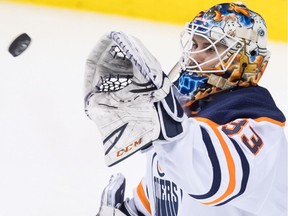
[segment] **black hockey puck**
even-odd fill
[[[31,42],[31,38],[25,33],[19,35],[11,44],[8,49],[12,56],[16,57],[23,53],[28,47],[29,46]]]

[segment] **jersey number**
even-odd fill
[[[249,126],[249,127],[252,132],[252,137],[251,135],[249,139],[244,133],[241,136],[241,140],[246,147],[255,155],[257,154],[262,147],[263,146],[263,142],[260,136],[255,132],[251,126]],[[241,133],[241,132],[247,123],[247,120],[240,120],[242,121],[232,122],[223,126],[222,129],[223,132],[230,137],[237,134]]]

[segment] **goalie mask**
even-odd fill
[[[258,14],[250,10],[243,3],[225,3],[214,6],[208,10],[200,13],[189,23],[186,24],[186,28],[181,35],[181,44],[183,51],[180,61],[182,72],[175,85],[178,85],[179,99],[184,107],[189,107],[194,102],[207,96],[228,89],[238,86],[246,87],[257,84],[264,72],[270,57],[270,52],[266,49],[267,37],[267,30],[266,25],[262,17]]]

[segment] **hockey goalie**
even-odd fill
[[[147,154],[147,167],[140,184],[136,187],[131,198],[125,198],[125,177],[120,173],[113,175],[103,191],[98,216],[206,216],[221,216],[225,215],[238,216],[287,216],[287,140],[284,133],[285,117],[277,107],[269,91],[258,84],[267,66],[270,56],[267,46],[267,27],[263,18],[257,13],[247,8],[245,4],[239,2],[219,4],[199,13],[191,22],[187,23],[181,37],[182,54],[178,64],[180,69],[170,73],[178,75],[173,83],[163,71],[160,64],[139,39],[123,32],[112,31],[104,35],[98,42],[87,59],[85,75],[85,111],[88,117],[95,122],[102,136],[103,153],[107,166],[112,166],[124,160],[138,151]]]

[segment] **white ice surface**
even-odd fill
[[[179,34],[183,27],[114,16],[110,16],[93,13],[25,5],[2,3],[0,5],[0,216],[94,216],[98,210],[101,193],[111,174],[120,171],[127,177],[127,196],[131,196],[131,190],[138,184],[145,169],[145,163],[144,156],[139,153],[112,168],[108,168],[104,165],[102,148],[99,138],[99,134],[94,123],[86,117],[83,107],[83,77],[86,58],[99,37],[106,32],[113,30],[121,30],[138,37],[157,58],[161,63],[164,71],[169,71],[177,60],[180,53],[179,42]],[[270,63],[260,84],[268,88],[274,97],[278,105],[288,117],[288,109],[287,102],[288,90],[287,43],[270,43],[270,48],[273,54]],[[24,32],[28,33],[32,39],[31,46],[21,55],[15,58],[10,55],[7,50],[9,45],[15,37]]]

